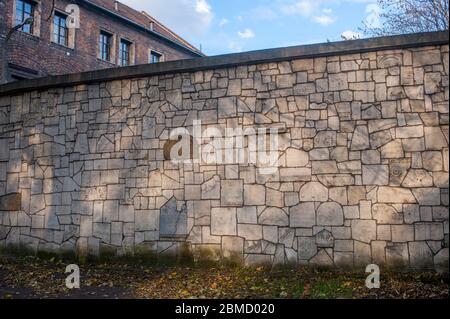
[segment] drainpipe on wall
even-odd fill
[[[6,37],[2,36],[0,37],[1,41],[1,54],[0,56],[2,65],[1,68],[1,73],[0,84],[6,84],[8,80],[8,73],[7,75],[8,69],[8,63],[6,53],[7,40]]]

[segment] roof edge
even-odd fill
[[[26,91],[30,91],[84,84],[149,76],[197,71],[209,69],[216,69],[243,65],[285,61],[297,59],[319,57],[376,51],[421,47],[448,44],[449,40],[448,30],[438,32],[418,33],[356,40],[333,42],[262,50],[240,53],[181,60],[151,64],[139,65],[127,67],[107,69],[27,80],[10,83],[0,86],[0,96],[9,95]]]
[[[119,13],[113,11],[109,9],[92,2],[88,0],[80,0],[85,4],[103,12],[128,23],[141,30],[151,34],[165,41],[197,56],[201,57],[205,55],[197,49],[195,50],[189,47],[178,41],[176,41],[164,35],[154,31],[147,27],[124,16]]]

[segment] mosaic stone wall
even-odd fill
[[[449,206],[449,47],[439,46],[324,57],[151,77],[29,92],[0,99],[0,247],[18,246],[36,251],[66,251],[96,255],[104,253],[124,254],[138,251],[159,254],[176,254],[188,249],[195,258],[236,259],[248,264],[295,264],[319,266],[364,266],[371,263],[405,268],[442,270],[448,268]],[[164,150],[172,128],[184,127],[192,131],[193,120],[201,120],[204,127],[275,127],[279,129],[279,169],[271,175],[261,174],[254,165],[230,164],[177,164],[166,159]]]

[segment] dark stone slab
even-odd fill
[[[187,223],[187,209],[185,204],[179,212],[177,209],[177,200],[173,197],[160,209],[160,238],[184,238],[188,236]]]
[[[330,248],[334,247],[334,238],[332,234],[327,230],[323,230],[317,234],[315,236],[317,247],[326,248]]]
[[[13,194],[3,195],[5,196],[0,196],[0,211],[17,211],[21,210],[21,194],[19,193],[11,193]]]

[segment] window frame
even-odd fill
[[[113,36],[115,36],[111,33],[101,29],[99,33],[99,59],[106,62],[110,62],[112,61],[113,53]],[[108,40],[106,44],[106,51],[105,53],[104,48],[105,43],[102,41],[105,37]],[[106,53],[106,57],[103,55]]]
[[[149,63],[152,64],[164,62],[164,54],[158,51],[151,49],[149,51]],[[159,60],[155,62],[153,61],[153,57],[155,56],[159,56]]]
[[[52,42],[59,45],[66,47],[69,47],[69,43],[70,31],[67,25],[68,14],[62,12],[58,10],[55,10],[53,14],[52,29]],[[61,37],[61,30],[65,30],[65,36]],[[61,20],[64,16],[64,26],[61,25]],[[55,20],[58,16],[59,21],[58,19],[59,24],[55,24]],[[61,38],[65,39],[65,43],[61,43]]]
[[[131,66],[133,62],[132,61],[132,51],[133,42],[123,38],[121,38],[119,44],[119,65],[124,67],[129,66]],[[124,51],[127,55],[127,62],[126,64],[122,63],[125,61],[123,57],[123,55]],[[123,44],[125,44],[127,49],[125,52],[123,49]]]
[[[28,18],[33,18],[33,23],[22,26],[19,30],[25,33],[33,35],[35,31],[35,23],[37,7],[38,3],[34,1],[30,0],[15,0],[14,25],[15,26],[16,26],[22,23]],[[25,11],[25,7],[26,5],[30,5],[31,11],[29,13]],[[20,21],[18,18],[18,12],[21,12]],[[20,7],[19,9],[19,4],[23,4]],[[28,27],[28,30],[24,29]]]

